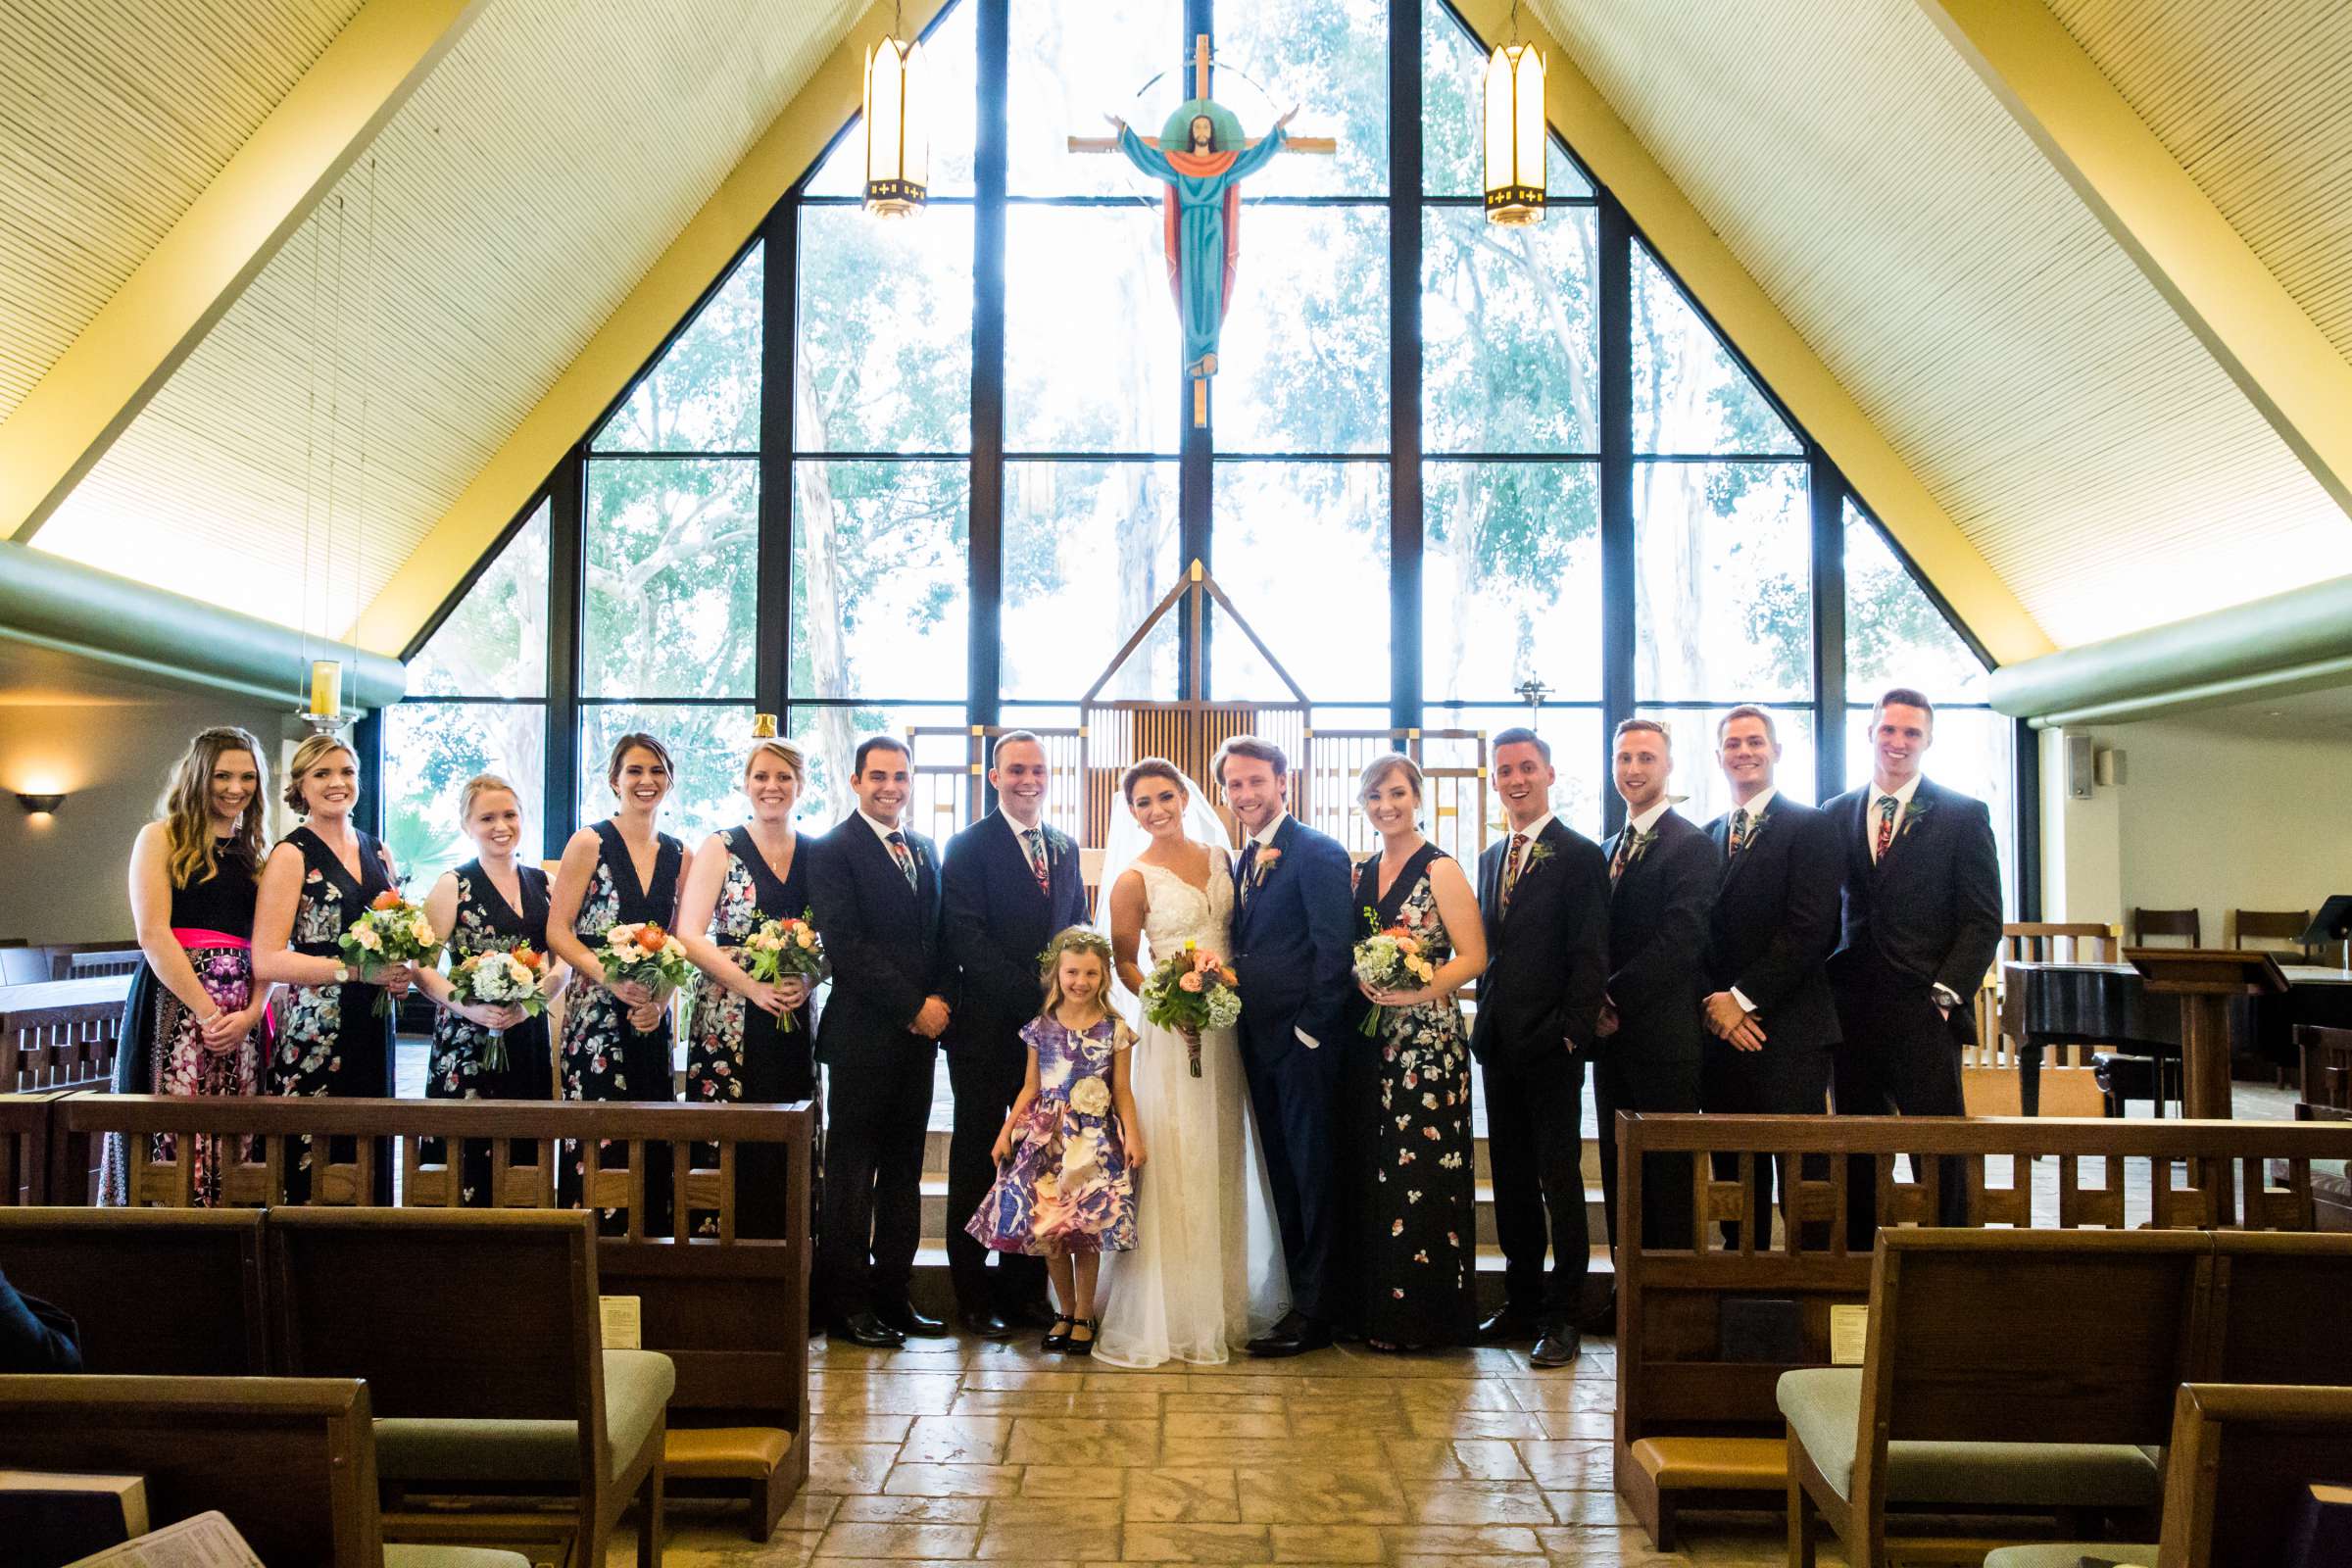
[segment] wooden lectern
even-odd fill
[[[2125,948],[2123,957],[2140,974],[2150,994],[2179,996],[2181,1007],[2183,1112],[2188,1119],[2228,1119],[2231,1117],[2230,1054],[2228,1001],[2233,997],[2283,993],[2288,985],[2273,955],[2257,951],[2138,948]],[[2196,1184],[2210,1194],[2213,1224],[2232,1224],[2235,1207],[2233,1173],[2228,1160],[2217,1160],[2197,1173]],[[2249,1161],[2249,1191],[2259,1183],[2259,1168]]]

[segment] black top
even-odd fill
[[[499,951],[511,951],[514,946],[526,943],[536,949],[544,942],[550,903],[550,882],[545,871],[534,865],[517,866],[522,904],[519,911],[511,906],[476,858],[456,869],[470,896],[462,904],[452,937],[453,956],[460,959],[480,949],[459,948],[453,939],[459,935],[484,929],[505,941],[499,944]]]
[[[1359,868],[1355,890],[1358,908],[1373,910],[1379,930],[1396,924],[1405,901],[1411,897],[1420,880],[1437,858],[1445,858],[1445,853],[1433,843],[1425,843],[1408,859],[1393,881],[1385,897],[1378,895],[1381,856],[1376,854],[1367,858]]]
[[[214,839],[215,866],[210,877],[172,889],[170,923],[175,929],[207,930],[251,940],[258,891],[254,866],[234,836]]]
[[[743,866],[753,885],[756,908],[762,920],[780,920],[802,916],[809,907],[807,871],[808,844],[796,839],[795,851],[787,876],[779,879],[745,826],[736,826],[721,835],[733,856]],[[714,944],[723,949],[740,945],[740,936],[723,932],[714,936]]]
[[[678,884],[684,850],[680,840],[666,834],[657,834],[657,863],[650,886],[640,887],[629,848],[616,825],[608,818],[593,825],[601,841],[600,858],[610,871],[619,903],[618,923],[653,921],[666,927],[674,920]]]
[[[355,832],[360,850],[361,873],[356,881],[332,849],[308,824],[295,829],[282,841],[296,845],[305,858],[305,903],[311,898],[307,890],[313,871],[332,885],[340,898],[344,929],[381,894],[393,888],[377,839],[362,831]],[[318,941],[292,943],[293,951],[314,956],[339,956],[340,929],[333,936]],[[297,929],[302,924],[298,912]]]

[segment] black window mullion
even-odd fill
[[[977,78],[973,284],[974,290],[973,363],[967,564],[968,713],[972,724],[994,724],[998,718],[1002,669],[1001,620],[1004,455],[1005,191],[1007,182],[1008,0],[976,0]]]
[[[1844,482],[1839,471],[1817,443],[1809,443],[1808,486],[1811,529],[1813,667],[1816,760],[1816,800],[1827,802],[1845,788],[1846,690],[1845,647],[1847,611],[1843,520]]]
[[[763,272],[758,591],[757,595],[755,699],[757,711],[782,714],[792,656],[792,521],[799,207],[789,199],[777,204],[763,224],[764,262]]]
[[[1412,729],[1421,726],[1422,590],[1425,520],[1422,465],[1421,255],[1423,240],[1422,10],[1413,0],[1397,0],[1390,9],[1391,155],[1390,159],[1391,382],[1391,720],[1393,727]]]
[[[1610,786],[1610,722],[1634,712],[1637,643],[1636,605],[1638,587],[1635,553],[1632,359],[1632,224],[1621,204],[1604,194],[1598,205],[1598,344],[1600,435],[1600,554],[1602,584],[1602,804],[1604,831],[1614,833],[1624,819],[1623,801]]]
[[[580,639],[585,581],[585,548],[583,522],[583,447],[575,447],[566,454],[550,485],[550,560],[546,662],[546,712],[543,849],[546,858],[559,858],[576,826],[581,677]]]

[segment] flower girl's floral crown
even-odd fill
[[[1060,931],[1040,955],[1041,979],[1050,982],[1053,978],[1060,957],[1065,952],[1078,951],[1093,954],[1101,959],[1107,975],[1114,963],[1110,942],[1101,931],[1089,926],[1073,926]]]

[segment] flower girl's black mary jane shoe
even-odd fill
[[[1082,1340],[1075,1337],[1075,1324],[1071,1336],[1066,1343],[1066,1352],[1074,1356],[1091,1357],[1094,1352],[1099,1335],[1099,1319],[1089,1318],[1081,1321],[1088,1332],[1088,1337]]]
[[[1041,1350],[1051,1353],[1066,1352],[1072,1347],[1070,1336],[1076,1320],[1066,1315],[1056,1315],[1050,1329],[1041,1342]]]

